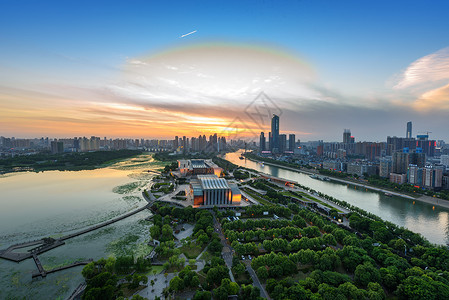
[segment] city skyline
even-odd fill
[[[432,131],[432,138],[449,140],[447,129],[449,64],[449,43],[445,29],[449,24],[445,14],[449,4],[441,0],[427,4],[417,1],[362,3],[353,0],[343,3],[322,1],[310,2],[288,2],[280,7],[275,1],[218,4],[194,3],[187,7],[181,2],[169,5],[159,2],[136,2],[132,7],[124,3],[104,4],[98,1],[86,7],[81,4],[67,4],[45,1],[43,5],[31,2],[2,3],[0,62],[0,135],[23,137],[109,136],[130,138],[137,137],[171,138],[180,134],[194,135],[225,132],[237,116],[254,132],[268,131],[269,123],[262,127],[241,112],[263,91],[282,111],[281,131],[290,131],[302,140],[334,140],[344,128],[350,128],[358,140],[384,140],[387,135],[404,136],[403,124],[411,120],[414,124],[413,133]],[[179,37],[195,30],[195,34]]]

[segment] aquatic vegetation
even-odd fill
[[[146,182],[136,181],[124,185],[118,186],[113,189],[113,192],[119,194],[128,194],[134,192],[138,189],[144,187],[146,184]]]

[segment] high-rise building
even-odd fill
[[[413,153],[409,153],[408,158],[408,164],[411,164],[416,165],[420,168],[424,167],[426,162],[426,154],[421,152],[415,152]]]
[[[393,171],[391,172],[398,174],[405,174],[407,173],[408,165],[408,153],[398,151],[393,154]]]
[[[259,148],[260,146],[260,152],[265,151],[266,143],[266,139],[264,135],[264,132],[261,132],[260,135]]]
[[[272,145],[271,151],[275,152],[279,151],[279,124],[280,120],[278,115],[273,114],[271,125],[272,144],[271,147]]]
[[[412,138],[412,122],[410,121],[408,122],[407,123],[406,138]]]
[[[448,167],[449,167],[449,155],[441,155],[440,159],[440,163],[445,166]]]
[[[273,143],[272,134],[273,133],[269,132],[269,150],[272,151],[273,147]]]
[[[409,166],[408,175],[408,183],[409,183],[416,186],[421,187],[423,186],[423,168],[420,167],[414,164],[410,164]]]
[[[345,143],[346,144],[351,142],[351,133],[350,129],[344,129],[343,138],[343,143]]]
[[[392,171],[392,162],[391,158],[384,158],[380,160],[379,171],[379,176],[385,178],[389,178],[389,176]]]
[[[426,166],[423,170],[422,180],[423,184],[424,187],[434,189],[441,189],[442,185],[443,170],[443,166]]]
[[[173,144],[173,148],[176,150],[178,147],[179,146],[178,141],[178,136],[175,136],[174,143]]]
[[[278,149],[279,153],[284,153],[287,149],[287,138],[286,134],[279,134],[279,144]]]
[[[63,142],[59,142],[56,140],[52,141],[51,142],[51,150],[52,154],[54,154],[63,153],[64,149],[63,148]]]
[[[288,149],[290,151],[294,151],[295,147],[295,134],[289,134],[289,138],[288,143],[289,144]]]

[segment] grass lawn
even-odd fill
[[[147,287],[144,285],[139,285],[139,287],[135,289],[128,289],[129,285],[128,283],[124,283],[121,287],[121,291],[123,292],[123,296],[126,298],[130,297],[138,291],[142,290],[143,289]]]
[[[152,272],[156,271],[156,274],[160,274],[164,269],[163,266],[152,266],[152,269],[144,273],[144,275],[151,275],[155,274]]]
[[[207,262],[208,261],[210,261],[212,259],[213,255],[208,252],[210,251],[205,251],[201,257],[199,258]]]
[[[190,245],[187,244],[179,248],[182,253],[189,259],[195,259],[204,249],[204,247],[201,247],[195,243],[191,243]]]
[[[252,190],[246,189],[245,190],[246,194],[247,193],[261,203],[261,204],[269,206],[273,205],[272,203],[265,199],[264,199],[261,197],[255,194],[255,192],[250,191]]]
[[[235,277],[236,282],[239,284],[251,284],[252,282],[252,280],[250,276],[244,273],[243,274],[239,274],[241,275]]]

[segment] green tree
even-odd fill
[[[269,274],[268,275],[268,271],[266,267],[264,266],[260,266],[262,267],[259,267],[256,271],[258,277],[262,280],[263,280],[267,279]]]
[[[354,273],[354,281],[358,284],[365,287],[371,282],[380,282],[380,274],[379,270],[370,263],[366,263],[358,265]]]
[[[184,282],[179,276],[175,276],[170,280],[169,289],[171,291],[179,292],[180,291],[184,289]]]
[[[154,225],[150,227],[150,234],[152,238],[158,240],[160,239],[161,231],[161,227],[157,225]]]

